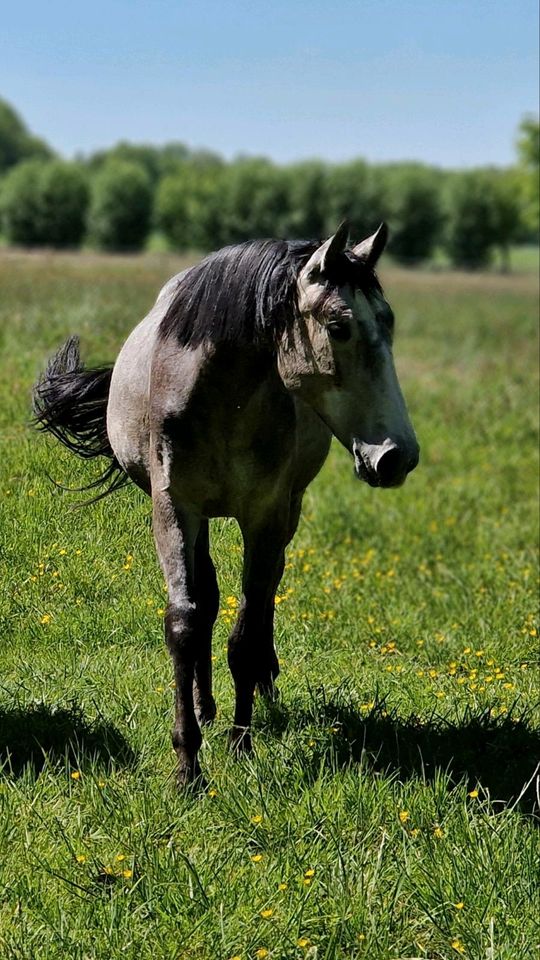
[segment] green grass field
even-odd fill
[[[213,548],[223,597],[213,645],[218,718],[205,739],[201,757],[209,788],[196,798],[175,793],[173,782],[171,669],[162,636],[164,589],[151,538],[149,502],[133,487],[82,511],[46,477],[77,487],[98,472],[29,428],[29,390],[39,369],[68,333],[79,332],[88,362],[112,361],[125,335],[150,305],[160,284],[181,265],[173,256],[126,257],[22,255],[0,254],[1,616],[0,685],[0,957],[21,960],[224,960],[469,958],[473,960],[530,960],[539,946],[534,770],[539,758],[537,660],[537,282],[534,274],[508,276],[382,271],[386,290],[397,316],[396,362],[422,449],[421,465],[400,491],[373,491],[353,478],[350,457],[338,446],[309,492],[279,594],[276,638],[282,664],[279,703],[255,705],[254,757],[238,762],[227,755],[225,734],[232,714],[232,685],[226,662],[226,640],[238,598],[241,557],[238,531],[231,520],[213,524]]]

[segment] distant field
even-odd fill
[[[87,482],[94,470],[29,429],[29,390],[46,357],[72,332],[79,332],[88,363],[113,359],[125,335],[150,306],[161,283],[184,263],[170,254],[123,257],[0,252],[0,485],[3,519],[0,529],[0,677],[0,956],[20,960],[257,960],[350,960],[451,960],[531,960],[539,942],[537,899],[538,866],[533,774],[540,755],[538,730],[537,503],[537,275],[521,261],[511,276],[383,270],[383,281],[397,317],[396,362],[423,452],[420,466],[400,491],[374,491],[354,480],[349,455],[336,445],[321,475],[309,490],[278,598],[277,639],[282,665],[280,702],[272,708],[256,703],[253,759],[236,763],[226,754],[225,735],[232,713],[232,685],[226,663],[226,640],[239,595],[240,537],[232,521],[215,522],[212,543],[223,597],[213,645],[218,716],[201,752],[209,790],[194,801],[173,791],[171,668],[161,635],[165,593],[151,538],[149,502],[133,487],[84,510],[70,509],[77,496],[55,489],[46,474],[73,487]]]

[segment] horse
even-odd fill
[[[272,698],[279,667],[273,639],[274,598],[283,572],[285,550],[297,529],[304,491],[322,468],[334,435],[352,454],[356,475],[372,487],[398,487],[418,463],[419,449],[396,374],[392,350],[394,318],[374,269],[387,241],[386,224],[357,245],[348,246],[349,227],[345,221],[326,241],[254,240],[220,249],[166,282],[149,314],[129,335],[114,364],[86,370],[80,360],[78,338],[72,336],[51,360],[33,389],[35,423],[83,458],[108,457],[108,468],[91,486],[106,485],[95,500],[131,480],[151,497],[155,545],[168,590],[164,637],[173,662],[175,685],[175,717],[172,738],[177,757],[177,783],[185,786],[200,778],[201,727],[214,719],[216,707],[212,692],[211,638],[220,603],[216,574],[209,550],[209,520],[218,516],[237,519],[244,542],[242,597],[228,644],[228,662],[235,688],[234,720],[228,740],[236,753],[251,750],[250,728],[255,691]]]

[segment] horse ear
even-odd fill
[[[316,267],[323,275],[329,268],[344,252],[347,246],[349,231],[349,222],[345,219],[338,227],[335,233],[330,237],[315,251],[304,269],[307,275]]]
[[[370,267],[374,267],[382,253],[386,245],[388,238],[388,226],[383,222],[374,234],[364,240],[352,248],[352,253],[357,257],[362,260]]]

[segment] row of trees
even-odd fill
[[[342,218],[350,219],[359,238],[374,229],[382,219],[391,226],[391,252],[398,261],[413,264],[429,259],[437,247],[444,247],[454,264],[471,268],[484,266],[498,249],[503,267],[507,264],[510,243],[534,238],[538,227],[538,122],[525,120],[520,129],[519,160],[514,168],[503,170],[489,169],[452,173],[418,164],[370,165],[361,160],[335,165],[315,161],[279,166],[265,159],[241,158],[229,163],[210,151],[190,151],[185,145],[173,143],[161,148],[126,143],[69,164],[53,157],[46,146],[30,136],[15,113],[6,105],[9,123],[2,126],[2,105],[0,101],[0,208],[3,232],[8,242],[28,246],[75,247],[86,241],[105,250],[136,250],[144,246],[151,231],[158,229],[172,248],[206,250],[229,243],[260,236],[321,237],[332,231]]]

